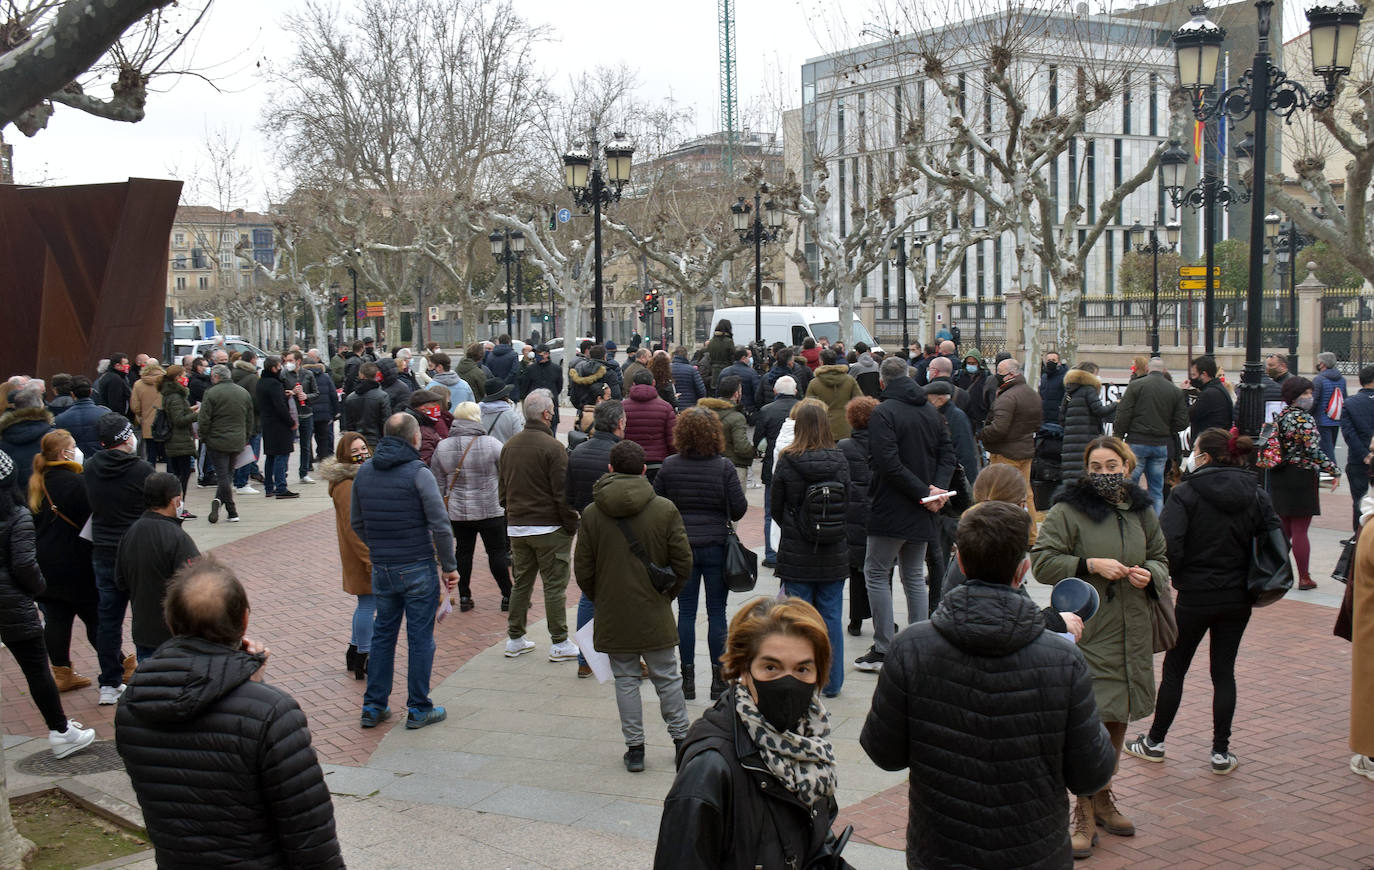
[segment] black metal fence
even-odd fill
[[[1331,288],[1324,292],[1321,307],[1321,350],[1336,353],[1339,369],[1343,374],[1354,375],[1365,365],[1374,362],[1374,299],[1360,287]]]

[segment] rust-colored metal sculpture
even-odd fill
[[[170,233],[182,186],[181,181],[132,179],[121,183],[52,187],[0,186],[0,377],[18,373],[47,377],[57,372],[94,376],[98,360],[114,352],[155,354],[162,346]]]

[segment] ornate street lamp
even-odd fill
[[[346,270],[352,280],[352,294],[354,335],[355,341],[359,334],[358,311],[358,293],[357,284],[358,272],[356,267],[357,261],[362,256],[362,249],[356,245],[345,247],[341,254],[346,264]]]
[[[523,231],[504,229],[493,231],[488,237],[492,255],[497,262],[505,266],[507,335],[515,338],[511,289],[511,266],[516,265],[517,301],[523,304],[521,289],[521,272],[519,264],[524,252],[525,240]]]
[[[904,236],[898,235],[891,241],[888,254],[890,262],[895,265],[898,272],[898,303],[901,314],[902,326],[902,346],[905,353],[910,354],[910,343],[908,327],[908,308],[907,285],[908,258]],[[925,235],[915,235],[912,239],[912,248],[921,266],[922,286],[924,288],[925,268],[924,253]]]
[[[755,313],[755,337],[753,349],[756,366],[764,366],[766,355],[763,351],[761,328],[761,303],[762,279],[761,250],[763,242],[777,241],[783,223],[781,211],[772,200],[762,201],[762,196],[771,191],[766,183],[761,183],[754,193],[752,205],[742,196],[730,207],[732,226],[742,243],[753,243],[755,257],[754,305]]]
[[[1154,224],[1147,230],[1137,220],[1130,230],[1132,243],[1137,252],[1151,254],[1153,262],[1151,316],[1152,320],[1151,337],[1151,348],[1152,356],[1158,356],[1160,347],[1159,332],[1159,285],[1158,258],[1160,253],[1173,251],[1178,241],[1179,225],[1171,222],[1166,228],[1167,244],[1161,243],[1158,237],[1159,222],[1157,214]]]
[[[629,182],[634,147],[624,132],[616,132],[611,141],[604,146],[601,160],[596,154],[598,143],[594,136],[590,142],[590,150],[577,142],[563,158],[565,185],[573,195],[574,203],[585,213],[591,212],[594,217],[594,263],[593,338],[598,343],[605,341],[604,328],[601,212],[603,206],[619,201],[624,187]]]

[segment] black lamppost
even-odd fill
[[[901,314],[902,328],[902,349],[909,355],[910,345],[908,322],[907,272],[908,260],[904,236],[898,235],[891,242],[888,253],[889,260],[898,269],[898,303]],[[924,287],[925,277],[924,251],[925,236],[917,235],[912,238],[913,252],[918,256],[921,267],[922,281],[920,286]]]
[[[1159,284],[1158,261],[1160,252],[1173,252],[1178,242],[1180,228],[1177,222],[1170,222],[1165,228],[1167,244],[1161,243],[1158,237],[1159,218],[1157,214],[1155,222],[1148,230],[1148,241],[1146,241],[1147,230],[1137,220],[1130,230],[1132,242],[1136,251],[1140,253],[1148,253],[1152,254],[1153,270],[1151,313],[1152,322],[1151,333],[1151,348],[1152,356],[1158,357],[1160,348],[1159,331]]]
[[[1272,221],[1277,260],[1282,264],[1286,263],[1289,268],[1288,286],[1289,327],[1287,336],[1288,342],[1289,371],[1299,371],[1298,348],[1296,280],[1298,253],[1305,246],[1312,243],[1312,239],[1299,231],[1294,221],[1280,221],[1278,214],[1272,213],[1266,217],[1266,235],[1269,235],[1269,227]],[[1283,245],[1278,244],[1281,238]]]
[[[356,341],[359,334],[358,313],[358,298],[357,283],[358,273],[356,267],[357,260],[362,254],[361,248],[355,245],[344,250],[342,254],[346,263],[346,270],[352,281],[352,292],[354,336]]]
[[[491,252],[496,261],[505,266],[507,335],[514,337],[511,286],[511,266],[516,265],[517,286],[520,279],[519,264],[524,252],[525,240],[523,231],[504,229],[492,232],[489,236]]]
[[[1246,335],[1246,362],[1238,394],[1237,426],[1243,434],[1258,436],[1263,418],[1263,399],[1261,345],[1264,225],[1264,187],[1267,159],[1268,116],[1271,112],[1289,121],[1295,111],[1312,107],[1321,111],[1332,105],[1340,78],[1349,73],[1364,7],[1343,2],[1307,10],[1314,73],[1322,78],[1326,89],[1313,95],[1272,64],[1269,51],[1269,32],[1273,0],[1256,0],[1258,43],[1252,64],[1237,84],[1216,96],[1213,91],[1225,30],[1206,18],[1206,7],[1191,7],[1194,17],[1173,35],[1182,89],[1190,94],[1197,120],[1222,119],[1233,124],[1254,116],[1253,189],[1252,193]]]
[[[776,241],[782,226],[782,213],[771,199],[766,202],[761,201],[762,195],[770,192],[765,182],[754,192],[752,205],[742,196],[731,207],[732,225],[742,243],[753,243],[755,258],[754,305],[755,334],[754,352],[757,359],[762,360],[761,300],[762,282],[761,250],[764,242]]]
[[[604,162],[597,154],[598,141],[592,137],[589,150],[578,143],[563,157],[566,186],[573,195],[574,203],[585,213],[591,212],[594,217],[594,258],[593,340],[600,345],[604,340],[601,210],[603,206],[619,201],[623,189],[630,179],[631,163],[634,147],[623,132],[616,132],[612,140],[603,148]]]
[[[339,293],[340,285],[336,282],[332,282],[330,286],[332,297],[331,297],[336,316],[336,352],[343,349],[343,327],[346,311],[346,304],[341,302]]]

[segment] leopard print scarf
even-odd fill
[[[802,720],[799,733],[791,731],[780,733],[764,719],[746,686],[739,684],[736,688],[736,713],[745,726],[770,772],[805,805],[812,806],[834,795],[837,783],[836,761],[833,748],[828,738],[831,731],[828,714],[818,696],[813,697],[807,716]]]

